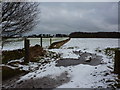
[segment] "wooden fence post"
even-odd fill
[[[50,46],[52,43],[52,38],[50,36]]]
[[[29,50],[30,41],[26,38],[24,40],[25,54],[25,55],[24,59],[25,57],[24,62],[27,63],[29,62],[30,55],[28,54],[30,53]]]
[[[40,39],[40,45],[42,48],[42,36]]]
[[[120,76],[120,50],[116,50],[115,52],[115,56],[114,67],[114,72]]]

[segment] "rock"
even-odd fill
[[[92,56],[88,56],[84,58],[86,59],[85,62],[90,62],[92,60]]]
[[[110,82],[114,82],[114,80],[106,80],[106,83]]]
[[[92,75],[95,76],[97,75]]]
[[[97,67],[94,68],[97,69]]]
[[[44,73],[46,70],[43,70]]]
[[[45,61],[43,62],[40,63],[42,64],[47,64],[49,62]]]
[[[87,60],[84,61],[86,62],[91,62],[91,59]]]
[[[98,86],[98,88],[102,88],[102,86]]]
[[[22,80],[17,83],[18,84],[20,84],[24,82]]]
[[[104,76],[111,75],[109,73],[105,73]]]
[[[30,78],[33,79],[33,77]]]

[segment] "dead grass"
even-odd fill
[[[50,45],[49,49],[52,49],[59,48],[70,40],[70,38],[62,41],[56,42],[55,42]]]
[[[23,73],[28,73],[26,71],[22,71],[18,69],[14,69],[4,66],[2,66],[2,80],[6,80],[15,76]]]
[[[9,61],[12,60],[20,59],[25,56],[25,52],[24,47],[23,49],[19,49],[10,51],[2,51],[2,63],[5,64]],[[44,49],[40,46],[38,45],[34,45],[36,46],[30,47],[30,60],[31,62],[38,61],[36,58],[38,58],[40,56],[44,56],[46,52],[47,51],[43,50]]]
[[[44,56],[46,52],[47,51],[43,50],[44,49],[40,46],[38,45],[34,45],[36,46],[30,47],[30,61],[33,62],[31,61],[35,62],[33,61],[38,61],[37,57],[38,59],[40,56]]]
[[[12,60],[19,59],[23,57],[24,57],[24,53],[25,55],[24,50],[25,49],[17,49],[19,50],[6,51],[2,51],[2,63],[5,64],[9,61]]]

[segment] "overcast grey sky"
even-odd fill
[[[48,33],[52,34],[61,33],[69,34],[69,33],[78,31],[82,32],[93,32],[106,31],[104,32],[118,31],[118,3],[116,2],[80,2],[60,2],[41,2],[39,8],[41,12],[39,16],[40,20],[40,23],[34,28],[35,29],[28,34],[32,34]]]

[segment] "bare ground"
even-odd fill
[[[69,74],[66,72],[62,73],[60,76],[56,76],[56,78],[52,78],[51,76],[47,76],[40,78],[34,78],[33,80],[33,78],[26,80],[18,82],[15,82],[20,78],[17,77],[8,81],[4,82],[3,83],[3,88],[55,88],[61,85],[70,81],[70,77],[66,76]]]

